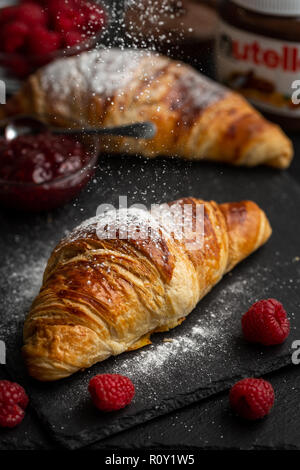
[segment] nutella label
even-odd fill
[[[294,98],[295,94],[295,82],[300,79],[300,43],[279,40],[257,35],[237,29],[230,25],[220,21],[216,52],[217,71],[219,79],[228,86],[239,92],[263,110],[273,113],[296,117],[300,116],[300,106]]]

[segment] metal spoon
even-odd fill
[[[156,133],[156,126],[151,122],[140,122],[122,126],[103,128],[95,128],[91,127],[85,128],[69,128],[65,129],[49,126],[39,119],[32,116],[17,116],[6,122],[0,133],[8,140],[12,140],[19,136],[29,135],[35,135],[44,132],[50,132],[55,135],[67,135],[71,136],[78,135],[106,135],[137,138],[144,139],[150,139],[154,137]]]

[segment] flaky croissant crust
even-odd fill
[[[46,267],[42,287],[25,322],[23,355],[30,375],[42,381],[57,380],[105,359],[112,355],[117,355],[127,350],[138,348],[148,343],[150,334],[156,331],[165,331],[176,326],[192,311],[199,300],[231,269],[240,261],[266,242],[271,233],[270,225],[263,211],[252,201],[223,204],[187,198],[175,202],[180,205],[192,204],[192,225],[196,216],[196,207],[204,205],[204,233],[203,246],[193,250],[185,238],[179,240],[160,226],[157,239],[120,239],[118,232],[115,238],[102,239],[97,236],[97,219],[91,219],[76,229],[55,248]]]
[[[74,58],[62,59],[45,67],[30,78],[19,93],[0,109],[0,113],[7,115],[22,113],[35,113],[46,116],[51,123],[69,126],[78,126],[78,122],[84,125],[111,126],[146,120],[154,121],[158,130],[156,137],[149,141],[126,139],[116,139],[102,138],[102,149],[111,152],[127,152],[152,157],[159,155],[174,156],[196,160],[204,159],[224,162],[236,165],[254,166],[264,164],[279,168],[289,167],[293,154],[292,144],[279,127],[267,121],[241,96],[208,79],[187,65],[147,51],[131,50],[122,51],[114,49],[88,52]]]

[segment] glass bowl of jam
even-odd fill
[[[58,58],[75,55],[95,47],[97,43],[105,42],[108,31],[109,18],[107,9],[101,0],[30,0],[25,2],[20,0],[11,0],[0,9],[0,78],[4,80],[8,91],[13,93],[19,86],[19,82],[40,67]]]
[[[28,135],[20,136],[10,141],[0,136],[0,204],[5,207],[25,211],[40,211],[51,210],[68,202],[74,198],[88,182],[94,172],[98,156],[98,146],[97,139],[86,139],[51,134],[50,132],[44,132],[37,135]]]

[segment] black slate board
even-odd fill
[[[286,173],[265,169],[244,170],[201,163],[192,163],[169,159],[145,160],[137,158],[104,157],[97,175],[75,203],[58,210],[50,216],[44,215],[28,216],[5,213],[1,214],[2,239],[0,249],[4,256],[0,269],[0,280],[2,296],[0,339],[6,340],[8,347],[8,367],[18,380],[22,380],[30,394],[32,403],[42,421],[55,439],[68,448],[81,447],[225,389],[239,377],[246,375],[259,375],[282,367],[291,361],[291,340],[296,339],[300,326],[300,319],[296,314],[300,304],[299,285],[299,228],[298,213],[300,198],[300,189]],[[208,295],[182,325],[169,333],[154,336],[153,346],[110,359],[84,372],[54,384],[39,384],[27,378],[19,354],[21,323],[33,297],[38,289],[43,268],[50,251],[65,232],[82,220],[95,214],[98,205],[106,201],[117,205],[118,195],[127,195],[130,203],[158,203],[188,195],[221,201],[253,199],[266,210],[274,230],[272,238],[268,244],[241,264]],[[258,298],[275,296],[284,303],[291,317],[293,328],[289,339],[282,347],[263,348],[246,344],[241,337],[240,316]],[[90,402],[87,392],[88,380],[92,375],[104,372],[119,372],[130,376],[136,385],[136,397],[130,407],[112,414],[102,414],[95,411]],[[163,337],[174,339],[172,343],[163,343]]]
[[[276,398],[271,414],[266,419],[251,422],[240,419],[234,414],[230,408],[228,397],[228,390],[181,409],[133,428],[101,441],[88,447],[91,450],[105,450],[108,455],[114,451],[118,455],[122,455],[124,450],[131,451],[138,449],[158,449],[170,452],[175,449],[192,452],[196,450],[260,450],[264,449],[273,450],[299,450],[300,420],[299,398],[300,388],[300,382],[299,367],[291,366],[264,376],[266,380],[270,381],[274,389]]]

